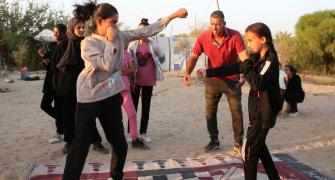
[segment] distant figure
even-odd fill
[[[286,74],[284,70],[283,66],[279,61],[279,84],[281,96],[284,98],[286,87],[285,80]],[[280,119],[281,118],[285,118],[284,117],[286,114],[287,113],[283,110],[281,110],[278,115]]]
[[[55,75],[52,70],[51,68],[52,61],[55,60],[55,54],[57,45],[63,40],[66,39],[66,32],[67,28],[66,25],[62,24],[58,24],[53,27],[54,38],[56,39],[56,43],[52,43],[50,49],[48,50],[42,49],[42,48],[38,50],[38,54],[43,58],[42,63],[46,70],[46,75],[44,81],[43,88],[42,93],[43,91],[43,96],[41,102],[40,108],[46,113],[50,116],[55,119],[56,130],[56,134],[49,139],[48,142],[52,144],[62,142],[64,133],[63,126],[61,118],[58,118],[56,114],[55,107],[57,103],[55,103],[55,88],[54,83]]]
[[[286,76],[285,80],[286,88],[285,95],[285,99],[287,103],[287,111],[289,114],[289,116],[293,116],[293,117],[298,115],[298,112],[297,103],[302,103],[305,97],[305,93],[302,88],[300,76],[295,73],[297,73],[296,69],[292,66],[290,65],[286,65],[285,68],[285,72],[287,76]]]
[[[286,74],[282,64],[280,62],[279,65],[279,84],[281,92],[281,93],[284,97],[285,89],[286,89],[285,78]]]
[[[129,50],[133,56],[137,67],[135,78],[135,88],[132,94],[132,96],[135,108],[137,111],[140,94],[141,93],[142,108],[140,128],[140,138],[146,142],[151,142],[151,138],[148,136],[147,131],[149,119],[151,100],[153,88],[156,84],[156,80],[163,80],[163,75],[160,64],[164,62],[165,58],[164,54],[157,44],[153,41],[146,37],[145,37],[137,41],[132,42],[129,46]],[[139,29],[143,29],[147,26],[149,26],[148,19],[143,18],[138,26]],[[129,125],[128,128],[129,131]]]
[[[131,83],[130,76],[133,76],[136,71],[136,68],[133,59],[131,55],[128,51],[124,50],[124,60],[122,70],[122,79],[125,85],[125,89],[122,91],[120,93],[123,98],[123,102],[122,106],[126,112],[129,122],[130,136],[132,140],[131,142],[133,148],[145,148],[146,146],[143,141],[139,137],[138,139],[137,126],[137,115],[132,98],[131,93]]]
[[[27,81],[39,80],[40,78],[41,77],[31,74],[32,73],[28,71],[26,66],[25,65],[22,69],[21,67],[21,79]]]

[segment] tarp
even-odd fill
[[[54,35],[53,31],[52,31],[48,29],[43,29],[45,30],[42,30],[39,34],[34,37],[35,40],[43,42],[52,42],[56,41],[54,37]]]

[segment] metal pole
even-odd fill
[[[220,9],[218,0],[216,0],[217,4],[217,7],[219,11]]]

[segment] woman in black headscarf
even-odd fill
[[[305,97],[305,93],[302,88],[301,82],[301,78],[300,77],[297,73],[297,71],[293,66],[289,65],[285,65],[285,72],[287,76],[285,78],[286,89],[285,94],[285,99],[288,104],[287,112],[289,113],[288,115],[293,117],[298,115],[298,112],[297,103],[302,103]]]
[[[85,23],[75,18],[71,18],[68,24],[68,28],[67,33],[68,39],[65,41],[63,41],[61,47],[66,47],[65,51],[62,57],[56,66],[58,71],[57,80],[56,96],[59,97],[60,108],[59,109],[59,114],[63,120],[64,134],[64,140],[66,143],[63,152],[65,154],[67,153],[75,136],[75,115],[77,99],[76,96],[76,82],[78,77],[80,73],[84,67],[84,62],[81,57],[80,43],[84,38],[84,33]],[[108,153],[108,149],[104,148],[101,143],[102,139],[95,127],[95,132],[92,138],[92,141],[94,146],[94,150],[104,153]]]

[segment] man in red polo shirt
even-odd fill
[[[237,62],[239,57],[241,59],[248,59],[248,53],[246,52],[243,40],[239,32],[225,27],[226,23],[224,19],[224,15],[222,11],[214,11],[210,17],[210,29],[204,32],[199,35],[187,63],[184,81],[185,86],[190,86],[190,75],[194,68],[200,55],[204,52],[208,57],[208,68],[212,68],[219,67],[225,64]],[[234,151],[240,152],[244,132],[243,127],[243,118],[241,100],[241,83],[239,80],[239,75],[234,75],[223,78],[206,78],[205,83],[206,113],[207,127],[210,137],[210,142],[205,148],[205,152],[209,152],[220,149],[220,143],[218,138],[217,119],[217,112],[218,104],[223,93],[225,94],[229,105],[232,117],[232,122],[234,134]]]

